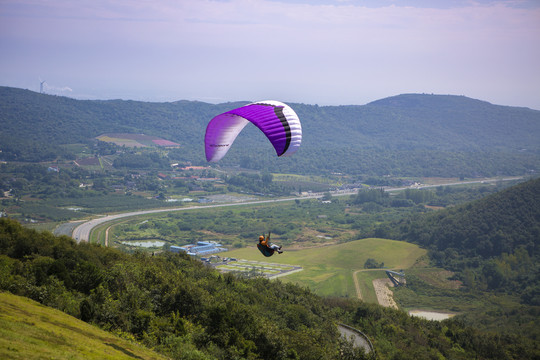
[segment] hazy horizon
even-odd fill
[[[75,3],[65,0],[3,0],[0,5],[0,84],[39,92],[42,81],[45,93],[80,99],[117,99],[159,102],[194,100],[212,103],[274,99],[289,102],[323,105],[363,105],[383,98],[410,93],[448,95],[461,95],[499,105],[526,107],[540,109],[540,2],[533,0],[449,0],[436,2],[421,0],[268,0],[131,1],[85,0]]]

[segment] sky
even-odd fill
[[[0,86],[11,86],[39,92],[42,81],[44,93],[82,99],[121,99],[159,102],[183,100],[193,100],[216,103],[273,99],[286,102],[325,105],[361,105],[386,97],[407,93],[418,93],[462,95],[500,105],[528,107],[540,111],[540,0],[224,0],[0,0]]]

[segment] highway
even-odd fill
[[[325,193],[312,193],[307,195],[267,200],[259,200],[240,202],[205,205],[172,208],[160,209],[137,211],[111,215],[107,215],[87,221],[75,227],[72,233],[72,237],[78,243],[82,241],[88,241],[93,228],[105,223],[128,217],[165,212],[197,210],[212,208],[235,206],[281,202],[323,197]],[[522,179],[522,177],[509,177],[507,178],[487,179],[479,180],[456,182],[432,185],[415,185],[406,187],[388,188],[384,188],[385,191],[398,191],[408,189],[417,189],[444,186],[451,186],[478,183],[491,183],[501,181],[509,181]],[[329,192],[333,196],[347,196],[356,194],[359,189],[351,189],[349,190],[338,190]]]

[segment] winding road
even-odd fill
[[[374,351],[373,345],[367,335],[359,330],[344,324],[339,324],[338,329],[341,334],[345,339],[353,342],[353,347],[359,347],[363,348],[366,354]]]

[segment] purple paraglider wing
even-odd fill
[[[207,161],[212,162],[216,162],[223,158],[238,135],[247,124],[251,122],[261,130],[271,142],[278,156],[289,156],[296,152],[301,143],[302,133],[301,125],[297,115],[288,105],[277,101],[260,101],[262,102],[253,103],[221,114],[213,118],[209,123],[206,130],[205,141],[205,149]]]

